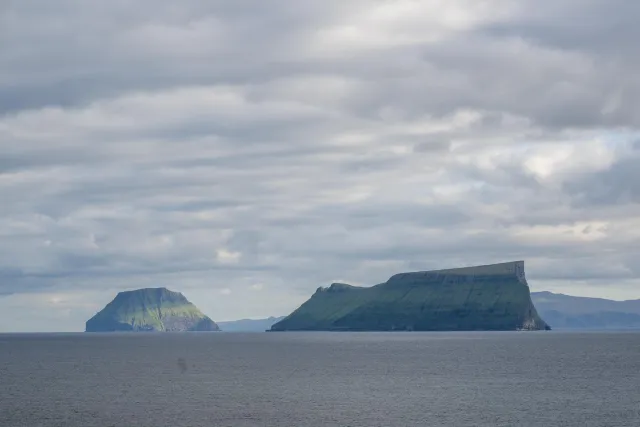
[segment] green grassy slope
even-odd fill
[[[154,331],[191,330],[216,330],[218,326],[180,293],[171,291],[165,288],[148,288],[120,293],[109,304],[86,323],[86,331],[141,331],[145,330]]]
[[[508,272],[487,270],[483,272],[464,270],[449,270],[437,272],[409,273],[395,276],[385,283],[368,288],[354,287],[337,283],[327,288],[319,288],[311,298],[290,315],[272,327],[274,331],[297,330],[484,330],[546,329],[547,325],[538,315],[531,301],[529,289],[524,278]]]

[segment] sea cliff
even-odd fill
[[[504,263],[451,269],[396,274],[386,282],[370,287],[357,287],[342,283],[335,283],[326,288],[318,288],[312,297],[287,317],[272,326],[271,331],[319,330],[336,331],[461,331],[484,330],[544,330],[550,328],[539,316],[532,302],[524,271],[524,260]]]

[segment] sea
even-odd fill
[[[0,334],[0,427],[60,426],[65,427],[338,426],[349,427],[400,426],[569,426],[640,426],[640,332],[572,332],[550,331],[546,332],[392,333],[278,333]]]

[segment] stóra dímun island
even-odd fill
[[[86,332],[105,332],[128,331],[140,332],[161,331],[173,332],[186,331],[219,331],[218,325],[184,297],[181,293],[171,291],[165,288],[147,288],[131,291],[121,292],[102,310],[86,322]]]
[[[386,282],[370,287],[357,287],[335,282],[327,288],[319,288],[310,299],[288,316],[271,327],[271,331],[469,331],[547,330],[551,329],[539,316],[532,302],[529,287],[524,275],[524,261],[432,271],[395,274]]]

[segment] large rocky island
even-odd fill
[[[506,263],[433,271],[403,273],[392,276],[387,282],[370,287],[357,287],[341,283],[334,283],[327,288],[318,288],[311,298],[287,317],[272,326],[271,331],[462,331],[487,330],[544,330],[550,328],[539,316],[532,302],[528,285],[525,277],[523,260]]]
[[[165,288],[148,288],[131,291],[121,292],[102,310],[86,322],[86,332],[145,331],[219,331],[218,325],[184,297],[181,293],[171,291]]]

